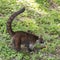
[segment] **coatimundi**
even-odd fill
[[[24,7],[18,11],[13,13],[9,18],[7,22],[7,31],[11,36],[13,40],[14,48],[18,51],[20,51],[21,47],[21,44],[25,44],[28,49],[28,51],[31,51],[30,47],[29,49],[29,44],[33,44],[37,41],[35,40],[40,40],[40,43],[43,43],[43,39],[41,39],[37,36],[28,32],[20,31],[16,31],[15,33],[12,29],[12,25],[11,27],[12,22],[16,16],[24,12],[25,11],[25,7]]]

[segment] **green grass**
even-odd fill
[[[18,3],[20,4],[16,5],[16,1],[14,0],[13,1],[11,0],[9,3],[9,0],[5,1],[6,0],[3,0],[1,1],[0,2],[1,3],[0,8],[1,8],[0,11],[2,15],[1,17],[0,15],[0,59],[3,60],[14,60],[12,59],[21,60],[60,60],[60,11],[53,10],[49,11],[50,10],[46,7],[49,7],[49,4],[45,1],[47,0],[41,1],[43,0],[39,1],[41,0],[34,0],[37,2],[32,3],[30,2],[32,5],[28,7],[25,8],[28,8],[25,12],[17,17],[13,22],[12,25],[12,29],[15,31],[24,31],[31,30],[34,34],[39,35],[37,36],[43,35],[43,38],[45,42],[46,48],[40,49],[38,52],[28,53],[24,51],[21,51],[17,53],[12,47],[10,44],[11,44],[12,40],[10,36],[7,32],[6,27],[7,29],[6,24],[6,23],[9,17],[13,11],[19,10],[19,7],[22,7],[19,5],[24,5],[28,6],[26,4],[30,4],[24,1],[23,3]],[[44,11],[44,13],[42,13],[42,15],[39,14],[41,13],[39,13],[35,12],[38,10],[38,11],[39,12],[40,9],[40,12],[42,12]],[[43,4],[44,2],[48,4],[46,6]],[[60,0],[56,1],[59,5],[60,4],[59,1]],[[34,5],[34,3],[38,6],[31,6]],[[29,8],[34,8],[30,10],[29,9]],[[47,14],[43,14],[45,13],[47,13]],[[24,21],[21,21],[22,20]]]
[[[43,49],[39,50],[39,52],[36,53],[32,53],[33,54],[25,52],[22,51],[22,52],[19,52],[17,53],[15,50],[11,48],[11,45],[10,44],[12,41],[9,35],[7,34],[7,32],[6,32],[6,22],[7,22],[8,17],[5,18],[5,17],[4,18],[0,18],[0,21],[1,23],[0,23],[0,57],[2,60],[10,60],[10,59],[22,60],[22,59],[25,59],[25,60],[37,60],[37,59],[41,59],[41,60],[59,60],[60,59],[60,57],[57,57],[60,56],[58,53],[56,53],[56,49],[60,44],[59,38],[58,35],[56,35],[54,34],[50,36],[49,34],[51,32],[49,31],[48,33],[45,33],[43,32],[44,30],[42,32],[44,33],[43,37],[45,41],[46,48],[43,48]],[[14,24],[16,21],[14,21],[12,26],[13,26],[13,30],[19,30],[20,29],[22,30],[22,27],[24,28],[23,31],[27,31],[27,28],[30,28],[31,27],[32,28],[31,26],[33,26],[34,27],[34,30],[31,29],[29,29],[32,30],[34,33],[39,34],[37,33],[37,30],[38,30],[39,33],[39,29],[37,28],[37,30],[35,29],[36,28],[35,25],[38,27],[40,26],[37,26],[37,24],[32,22],[34,22],[34,20],[33,21],[30,21],[28,22],[28,21],[24,21],[22,24],[21,22],[18,22],[19,20],[18,20],[16,24],[16,27],[14,27]],[[28,24],[28,27],[26,27],[26,24]],[[41,24],[44,25],[45,23]],[[33,23],[32,25],[31,23]],[[31,26],[29,24],[31,24]],[[57,56],[57,54],[59,55]],[[41,27],[44,28],[44,27]],[[19,24],[21,24],[19,25]],[[45,26],[45,27],[47,27]],[[52,30],[50,29],[50,30]],[[49,57],[47,58],[47,57]],[[23,26],[24,25],[24,26]],[[22,27],[21,26],[22,26]],[[25,28],[26,28],[26,29]],[[25,29],[25,30],[24,29]],[[36,32],[35,31],[36,31]],[[31,58],[31,59],[30,59]]]

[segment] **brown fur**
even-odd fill
[[[28,48],[29,51],[30,49],[29,48],[29,44],[32,43],[34,44],[36,41],[37,39],[38,41],[39,37],[35,35],[28,32],[20,31],[16,31],[15,33],[12,29],[11,24],[14,18],[21,13],[25,11],[25,8],[24,7],[18,11],[13,13],[9,18],[7,22],[7,30],[8,32],[11,36],[13,40],[14,47],[18,52],[21,48],[21,44],[24,44],[25,42],[25,44]],[[43,42],[43,40],[40,40],[40,42]]]

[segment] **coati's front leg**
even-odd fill
[[[32,43],[28,42],[26,42],[25,45],[30,53],[32,51],[34,50],[33,45]]]
[[[29,46],[31,44],[25,44],[25,45],[27,48],[30,53],[32,50]]]

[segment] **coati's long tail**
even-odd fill
[[[14,35],[14,31],[12,29],[12,25],[11,27],[12,22],[16,16],[25,11],[25,7],[24,7],[18,11],[13,13],[9,18],[7,22],[7,31],[12,37]]]

